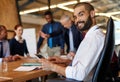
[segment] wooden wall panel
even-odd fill
[[[18,24],[19,24],[18,13],[16,5],[16,0],[0,0],[0,23],[1,25],[5,25],[8,31],[9,30],[13,30],[15,25]],[[8,37],[11,37],[13,36],[9,36],[9,35],[8,33]]]
[[[13,30],[14,26],[19,23],[18,16],[18,14],[16,4],[16,0],[0,0],[0,24],[5,25],[6,26],[8,30]]]

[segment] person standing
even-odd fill
[[[63,15],[60,20],[61,24],[63,25],[65,29],[64,30],[64,34],[63,32],[65,42],[67,46],[67,50],[68,56],[72,56],[70,57],[74,56],[74,55],[76,52],[79,46],[79,45],[81,42],[83,38],[82,32],[80,30],[79,32],[75,25],[71,18],[69,18],[71,17],[67,15]]]
[[[42,69],[46,70],[50,70],[58,73],[61,74],[67,78],[69,78],[77,80],[81,82],[83,81],[87,82],[91,82],[92,80],[93,75],[96,67],[96,65],[98,61],[100,56],[100,52],[102,51],[104,44],[105,36],[101,29],[100,29],[96,23],[95,15],[95,11],[93,6],[89,3],[85,2],[81,2],[77,4],[76,4],[74,8],[74,16],[73,16],[78,29],[81,31],[84,31],[86,34],[84,38],[79,46],[79,47],[73,60],[72,59],[72,64],[73,65],[64,67],[54,63],[53,62],[58,62],[59,59],[54,57],[54,58],[55,59],[51,58],[48,60],[46,59],[40,59],[40,61],[38,61],[42,63]],[[59,62],[63,61],[63,59],[60,61]],[[51,62],[49,61],[50,60],[51,60]],[[53,59],[54,61],[52,62]]]
[[[53,19],[53,17],[52,12],[48,11],[44,13],[45,17],[45,18],[47,22],[43,27],[41,33],[41,34],[45,35],[45,37],[41,37],[40,35],[37,45],[37,49],[39,53],[40,46],[42,45],[44,38],[47,38],[47,42],[48,46],[47,51],[49,56],[55,56],[53,55],[59,56],[60,54],[64,54],[64,42],[62,30],[63,30],[63,26],[58,22]]]
[[[15,36],[10,40],[10,53],[12,56],[17,55],[24,56],[25,53],[27,57],[30,57],[27,47],[25,39],[22,38],[23,30],[23,29],[22,25],[18,25],[20,24],[16,25],[14,29],[15,29],[14,32],[15,32]]]

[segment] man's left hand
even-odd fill
[[[42,68],[44,70],[50,71],[51,70],[52,70],[53,63],[52,63],[46,59],[40,59],[39,62],[42,63],[41,69]]]

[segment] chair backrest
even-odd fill
[[[113,57],[114,47],[114,24],[112,19],[111,17],[108,21],[107,26],[106,35],[105,39],[104,46],[100,54],[100,58],[97,64],[96,69],[93,76],[92,82],[105,82],[105,79],[107,75],[107,71],[109,67],[111,61],[112,55]]]

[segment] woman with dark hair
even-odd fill
[[[10,41],[10,54],[13,55],[17,55],[24,56],[25,53],[27,57],[30,57],[27,47],[25,39],[22,38],[23,30],[23,29],[22,25],[16,25],[14,29],[15,35]]]

